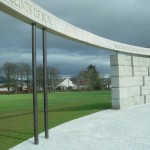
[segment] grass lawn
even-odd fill
[[[30,94],[20,94],[18,95],[0,95],[0,150],[7,150],[12,147],[32,137],[33,137],[33,125],[32,102],[32,95]],[[49,101],[49,128],[51,128],[68,121],[93,113],[97,112],[102,110],[111,108],[111,92],[109,91],[97,91],[95,92],[73,92],[55,93],[51,93],[48,95]],[[43,132],[44,131],[43,110],[43,94],[38,94],[38,105],[39,111],[38,115],[39,127],[39,133]]]

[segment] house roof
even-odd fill
[[[68,78],[64,79],[58,86],[69,87],[75,87],[77,85],[73,84],[73,82]]]

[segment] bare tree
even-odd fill
[[[22,63],[16,63],[15,66],[15,71],[13,79],[14,77],[15,81],[14,79],[15,90],[16,94],[18,90],[18,88],[19,88],[23,94],[23,88],[26,82],[27,86],[27,90],[29,86],[29,78],[31,74],[31,68],[29,64],[21,62]]]
[[[27,86],[27,90],[29,87],[30,80],[31,72],[31,66],[27,63],[26,63],[23,65],[24,69],[24,75]]]
[[[1,70],[3,75],[6,79],[6,85],[8,88],[8,95],[10,92],[10,88],[15,79],[14,78],[16,67],[15,63],[7,62],[3,65],[3,66]]]
[[[18,86],[19,72],[19,67],[18,63],[15,63],[15,68],[13,77],[14,79],[14,81],[15,93],[19,92],[18,91]]]
[[[55,93],[56,87],[59,83],[59,76],[60,72],[57,68],[53,67],[50,67],[49,65],[48,70],[48,85],[50,88],[51,91],[52,89]]]
[[[85,85],[83,87],[84,90],[86,90],[87,89],[87,71],[86,70],[83,70],[79,72],[79,75],[78,76],[79,78],[81,78],[82,82]],[[79,84],[81,84],[80,82]],[[80,81],[81,82],[81,81]]]
[[[38,92],[43,86],[43,66],[41,64],[37,65],[37,69],[36,67],[37,75],[36,73],[37,77],[37,86]]]

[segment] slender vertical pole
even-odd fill
[[[45,134],[45,138],[49,138],[48,125],[48,103],[47,88],[47,44],[46,39],[47,41],[46,36],[46,29],[43,29],[43,80],[44,86],[43,84],[44,96],[44,118]]]
[[[34,24],[32,24],[32,68],[33,84],[33,111],[34,127],[34,140],[35,144],[39,144],[38,133],[38,116],[37,101],[37,92],[36,77],[36,25]]]

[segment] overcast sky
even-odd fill
[[[36,3],[56,16],[66,21],[83,29],[103,37],[120,42],[133,45],[145,47],[150,47],[150,16],[149,18],[150,10],[149,8],[150,4],[150,0],[116,0],[112,1],[108,0],[60,0],[32,0]],[[101,73],[103,75],[109,74],[110,70],[109,56],[114,53],[103,49],[99,49],[64,39],[48,33],[47,35],[48,41],[48,65],[57,67],[63,75],[76,75],[79,71],[84,69],[91,64],[96,65],[97,68]],[[27,62],[31,63],[31,26],[0,12],[0,65],[2,65],[6,62]],[[42,55],[41,30],[37,29],[37,62],[42,64]]]

